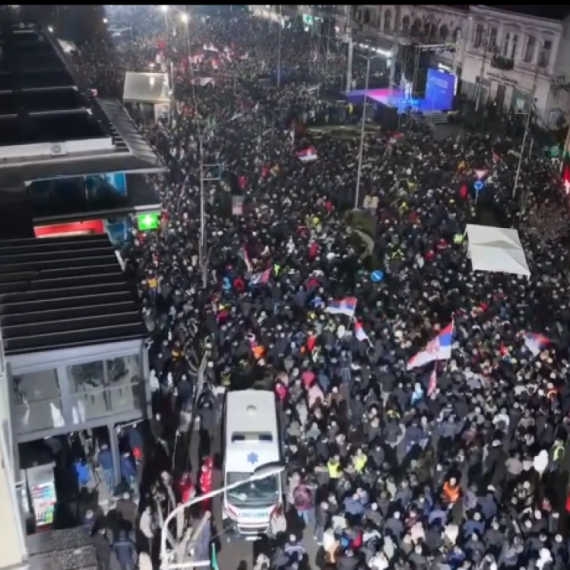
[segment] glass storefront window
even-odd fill
[[[70,366],[68,372],[71,384],[72,395],[72,415],[74,424],[80,424],[86,421],[117,413],[143,409],[144,403],[144,392],[141,374],[140,360],[137,354],[124,357]]]
[[[65,422],[62,410],[60,389],[56,369],[47,370],[17,375],[13,379],[13,397],[15,416],[17,424],[17,432],[21,434],[48,429],[64,427]]]
[[[28,193],[31,199],[34,217],[53,216],[66,214],[87,212],[95,210],[112,209],[123,207],[127,204],[126,193],[126,179],[124,174],[102,174],[83,177],[58,178],[50,180],[41,180],[32,182],[28,187]]]

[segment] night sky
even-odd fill
[[[489,5],[489,7],[503,10],[516,12],[532,16],[557,19],[562,19],[570,14],[570,7],[562,5]]]

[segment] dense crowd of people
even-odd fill
[[[307,123],[330,121],[332,116],[308,75],[312,46],[310,34],[295,29],[283,29],[281,65],[295,72],[275,86],[276,24],[236,12],[229,17],[192,18],[187,29],[143,11],[138,21],[131,13],[132,33],[116,47],[116,66],[100,58],[101,44],[84,46],[78,64],[87,82],[101,93],[121,92],[124,70],[144,71],[152,65],[174,64],[176,111],[168,122],[142,127],[168,165],[168,172],[154,181],[164,207],[160,231],[134,233],[127,257],[139,281],[144,314],[150,331],[149,350],[156,401],[153,434],[165,457],[174,455],[174,436],[190,432],[197,412],[204,430],[215,437],[216,394],[224,389],[254,387],[274,390],[286,417],[287,505],[312,531],[323,553],[316,564],[347,570],[365,568],[562,570],[568,566],[570,391],[568,387],[570,305],[566,295],[564,223],[555,237],[546,239],[535,223],[549,203],[552,219],[568,216],[550,163],[536,157],[523,163],[517,202],[511,196],[518,159],[511,150],[520,144],[521,128],[514,115],[496,116],[503,127],[499,137],[473,128],[452,139],[435,142],[420,124],[396,134],[375,129],[364,141],[359,214],[353,213],[358,163],[358,139],[310,133]],[[532,277],[473,271],[463,235],[467,223],[484,223],[519,228]],[[185,464],[152,486],[159,512],[147,507],[141,526],[150,546],[162,520],[161,505],[172,505],[201,490],[201,481],[190,482]],[[307,559],[304,546],[288,529],[256,566],[292,570]],[[205,243],[201,246],[200,174],[205,180]],[[474,184],[479,178],[485,184],[477,197]],[[183,485],[169,484],[184,475]]]

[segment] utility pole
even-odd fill
[[[346,25],[345,32],[347,43],[347,63],[346,86],[346,91],[350,92],[352,88],[352,74],[353,58],[354,48],[352,38],[352,20],[351,5],[345,5],[345,9]]]
[[[281,87],[281,60],[282,38],[283,19],[282,14],[282,5],[279,5],[279,18],[278,39],[278,43],[277,66],[277,87]]]
[[[367,95],[369,84],[370,69],[372,60],[380,57],[379,53],[378,55],[367,57],[364,97],[364,101],[362,114],[360,138],[357,175],[355,194],[355,203],[354,208],[357,209],[359,205],[359,200],[361,179],[364,147],[366,113],[367,105]]]
[[[391,54],[390,59],[391,61],[389,73],[389,82],[390,96],[389,94],[390,103],[392,102],[394,93],[393,94],[395,81],[396,63],[397,59],[399,50],[399,44],[398,33],[394,31],[394,40],[392,43]]]
[[[570,128],[569,126],[562,154],[562,158],[560,168],[560,172],[563,173],[564,169],[566,153],[570,153]]]
[[[480,106],[483,88],[483,83],[486,64],[487,52],[488,46],[489,48],[487,35],[488,29],[488,24],[483,33],[482,44],[481,65],[479,75],[479,80],[476,99],[475,111],[478,111]]]
[[[199,256],[203,282],[203,286],[206,287],[208,280],[208,259],[207,244],[206,225],[207,221],[206,210],[206,191],[205,187],[207,182],[211,183],[221,181],[220,165],[216,163],[210,164],[205,164],[203,160],[202,148],[200,150],[201,159],[200,157],[200,239]],[[202,145],[200,142],[200,148]]]
[[[530,108],[527,113],[527,119],[525,125],[525,129],[521,146],[519,159],[512,193],[512,198],[515,199],[522,165],[523,161],[527,138],[529,133],[530,127],[530,123],[532,115],[532,108]]]

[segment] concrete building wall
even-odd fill
[[[13,465],[7,452],[8,447],[4,432],[0,432],[0,439],[0,554],[0,569],[11,569],[24,567],[27,555],[21,518],[15,492],[15,486],[13,472]]]

